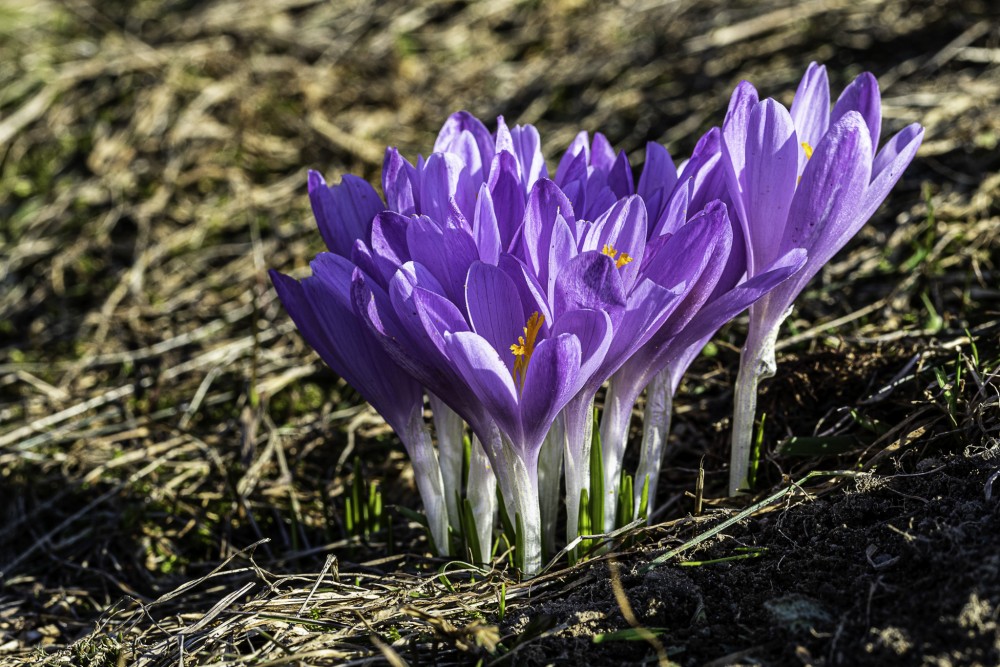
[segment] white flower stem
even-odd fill
[[[465,424],[461,417],[433,394],[428,393],[438,444],[438,453],[449,522],[455,530],[460,529],[460,513],[458,504],[462,493],[462,474]]]
[[[774,324],[772,329],[759,335],[755,328],[751,318],[751,327],[746,344],[741,352],[740,367],[734,389],[734,408],[729,487],[729,495],[734,496],[749,487],[749,467],[752,448],[757,396],[757,389],[759,381],[773,376],[776,368],[774,347],[780,327],[780,320]]]
[[[561,480],[561,470],[566,439],[566,433],[564,416],[561,412],[552,424],[539,453],[538,468],[538,479],[543,553],[548,557],[555,553],[556,537],[556,530],[559,508],[559,496]]]
[[[419,409],[413,410],[406,425],[405,433],[398,433],[406,449],[414,470],[414,476],[424,507],[430,531],[438,554],[444,556],[450,555],[449,536],[448,529],[449,525],[441,470],[437,455],[434,449],[429,431],[423,419],[422,405]]]
[[[567,513],[566,530],[566,543],[572,542],[578,536],[579,507],[582,490],[590,488],[590,455],[593,426],[593,409],[594,397],[578,395],[567,404],[562,415],[565,431],[564,470]]]
[[[644,486],[648,483],[647,496],[647,519],[652,517],[655,504],[657,485],[663,458],[663,454],[670,429],[672,412],[673,384],[670,368],[668,366],[655,376],[646,389],[646,401],[644,411],[642,445],[640,459],[634,481],[634,508],[639,511]]]
[[[497,482],[488,457],[482,445],[477,437],[473,437],[466,494],[471,506],[480,548],[480,554],[476,554],[479,563],[489,563],[490,559],[493,535],[493,528],[497,502],[496,489]]]
[[[622,389],[621,383],[615,382],[614,377],[607,388],[600,428],[604,478],[604,521],[603,532],[609,532],[615,529],[615,519],[624,453],[627,445],[628,432],[634,400],[630,402]],[[595,531],[601,528],[594,526]]]
[[[541,542],[541,522],[538,489],[538,479],[537,460],[524,459],[511,442],[503,437],[503,456],[512,495],[508,503],[515,508],[515,514],[511,516],[511,520],[523,528],[522,540],[517,547],[524,550],[519,557],[525,575],[530,576],[536,574],[541,566],[542,547]]]

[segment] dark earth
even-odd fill
[[[426,2],[0,0],[0,665],[547,665],[1000,665],[1000,11],[988,0],[751,1],[685,0]],[[661,141],[681,160],[703,132],[723,118],[730,90],[744,77],[787,105],[807,64],[825,62],[835,95],[860,71],[873,71],[883,91],[883,139],[914,120],[927,128],[921,151],[883,207],[801,296],[779,340],[778,375],[762,384],[763,441],[753,494],[725,498],[732,391],[745,322],[730,324],[692,368],[679,392],[654,525],[617,536],[607,551],[571,568],[562,560],[533,580],[520,581],[503,557],[479,569],[430,557],[422,530],[402,509],[419,509],[411,470],[395,437],[353,390],[324,368],[291,326],[265,276],[270,266],[301,275],[322,244],[308,211],[306,168],[319,169],[331,182],[350,172],[378,182],[384,146],[426,155],[441,122],[456,109],[538,126],[550,168],[578,130],[602,131],[641,168],[646,141]],[[345,500],[360,479],[381,489],[387,511],[367,535],[346,530]],[[696,514],[696,480],[704,469],[703,510]]]

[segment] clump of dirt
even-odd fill
[[[1000,464],[1000,443],[988,447],[921,461],[917,470],[859,479],[840,492],[827,494],[747,520],[683,558],[704,564],[687,567],[663,566],[647,571],[648,553],[618,555],[623,571],[620,581],[639,624],[654,631],[671,659],[682,665],[764,664],[769,665],[1000,665],[1000,497],[991,488]],[[569,586],[566,595],[525,608],[504,627],[515,633],[537,615],[550,616],[557,631],[532,643],[520,653],[520,664],[585,661],[595,664],[656,659],[655,648],[643,640],[593,643],[594,634],[619,632],[630,627],[613,595],[614,578],[603,562],[587,568],[582,586]],[[761,549],[759,557],[710,563],[742,553],[751,546]]]

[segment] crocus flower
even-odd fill
[[[802,79],[790,111],[772,99],[760,100],[752,84],[742,81],[733,93],[723,128],[723,155],[729,193],[746,238],[748,276],[752,278],[791,248],[802,247],[809,253],[805,265],[796,275],[753,305],[750,310],[750,324],[736,386],[730,489],[731,495],[746,487],[758,379],[774,375],[774,346],[781,322],[785,319],[793,302],[809,280],[852,238],[879,206],[916,153],[924,132],[918,124],[912,124],[898,133],[877,153],[881,121],[880,97],[876,79],[869,73],[860,74],[842,93],[830,112],[829,89],[825,67],[812,63]]]

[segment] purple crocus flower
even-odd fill
[[[812,63],[800,83],[790,111],[772,99],[759,100],[757,92],[749,82],[741,82],[733,94],[723,128],[723,156],[728,189],[746,238],[748,277],[753,277],[793,247],[805,248],[809,258],[797,274],[751,307],[748,337],[742,353],[736,389],[730,488],[731,495],[746,487],[750,444],[755,409],[757,381],[774,374],[774,344],[781,324],[801,290],[874,213],[916,153],[924,132],[915,122],[898,133],[877,153],[881,121],[880,95],[874,75],[861,73],[843,92],[831,110],[829,89],[825,67]]]

